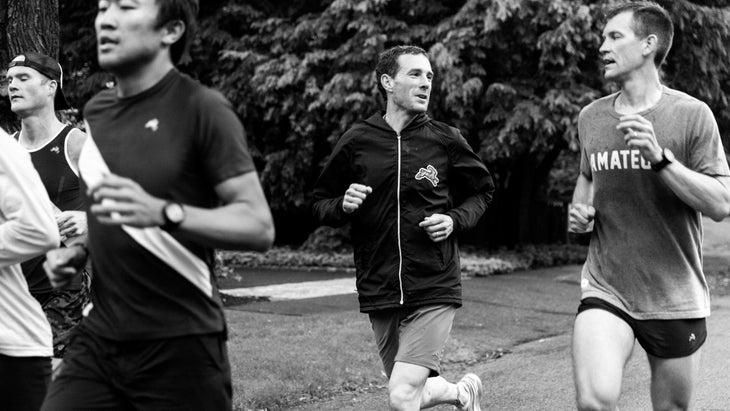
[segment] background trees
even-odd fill
[[[258,168],[275,217],[279,242],[300,244],[315,227],[309,215],[311,189],[323,163],[337,139],[355,121],[382,107],[372,72],[379,52],[392,45],[404,43],[417,44],[429,51],[436,74],[430,112],[432,116],[458,126],[495,174],[497,189],[494,204],[470,239],[493,246],[545,240],[550,220],[546,204],[568,200],[576,177],[577,115],[583,105],[611,91],[603,81],[598,62],[602,7],[615,1],[540,0],[214,0],[201,2],[200,31],[191,58],[181,69],[227,94],[244,123]],[[661,0],[675,18],[677,35],[664,72],[665,83],[706,101],[714,111],[728,148],[730,131],[730,2],[726,0]],[[84,0],[64,0],[60,4],[62,62],[70,75],[68,97],[78,108],[110,78],[98,70],[94,53],[93,18],[95,13]]]
[[[59,29],[58,0],[28,0],[22,1],[0,0],[0,61],[2,65],[0,69],[0,76],[4,81],[6,63],[18,54],[24,51],[39,51],[54,57],[58,57],[59,45]],[[16,128],[16,122],[10,108],[5,84],[2,80],[0,87],[0,126],[10,131]]]

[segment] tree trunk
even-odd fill
[[[7,65],[12,58],[20,53],[32,51],[44,53],[57,59],[59,51],[59,33],[58,0],[0,0],[0,78],[4,79]],[[7,86],[3,81],[0,90],[0,126],[9,131],[14,131],[18,128],[16,116],[11,112],[7,96]]]

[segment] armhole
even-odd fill
[[[65,130],[66,134],[64,141],[64,155],[68,166],[76,176],[78,179],[79,173],[78,169],[76,165],[74,165],[69,153],[69,142],[71,134],[74,128],[68,124]],[[80,147],[79,149],[79,155],[80,153]]]

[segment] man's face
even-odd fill
[[[389,95],[388,104],[394,104],[397,108],[412,114],[422,113],[427,111],[430,96],[433,74],[429,60],[425,55],[419,54],[403,54],[398,57],[398,62],[399,68],[392,80],[392,93]]]
[[[604,67],[604,76],[607,80],[612,81],[620,82],[628,77],[628,75],[640,67],[644,62],[644,57],[642,53],[644,45],[644,39],[638,38],[632,27],[633,19],[633,12],[624,12],[615,16],[608,21],[603,31],[603,42],[599,50]]]
[[[155,29],[159,8],[155,0],[103,0],[98,2],[98,13],[95,20],[95,27],[97,39],[97,47],[99,64],[103,69],[116,73],[133,70],[141,65],[152,61],[162,52],[161,41],[164,34],[164,28]]]
[[[26,114],[48,105],[53,106],[54,90],[50,84],[52,81],[34,69],[22,66],[16,66],[10,68],[7,72],[6,79],[8,90],[8,96],[10,100],[11,110],[22,117]]]

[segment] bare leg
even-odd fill
[[[573,363],[577,405],[580,411],[597,410],[615,411],[620,394],[624,368],[632,353],[635,338],[632,330],[628,324],[612,313],[601,309],[589,309],[580,313],[576,318],[574,326],[573,345]]]
[[[654,411],[685,410],[689,409],[694,384],[699,373],[699,368],[701,356],[701,349],[691,355],[686,357],[668,359],[655,357],[648,355],[650,365],[652,374],[651,387],[651,396]]]
[[[435,377],[429,378],[430,370],[422,366],[396,361],[389,382],[389,397],[391,410],[406,411],[414,411],[445,403],[454,404],[457,398],[456,385],[448,382],[442,377]]]

